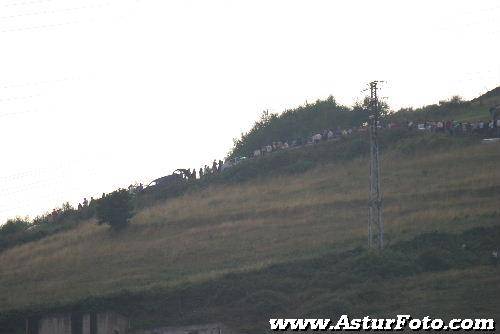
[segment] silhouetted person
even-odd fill
[[[221,172],[222,171],[223,161],[221,160],[219,160],[218,165],[218,172]]]
[[[83,207],[87,207],[88,206],[88,202],[86,198],[84,198],[83,203]]]
[[[214,175],[217,171],[217,161],[214,159],[212,166],[212,173],[214,173]]]
[[[201,179],[202,178],[204,174],[203,173],[203,168],[200,168],[199,171],[199,178]]]

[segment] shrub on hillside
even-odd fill
[[[2,250],[16,244],[26,236],[26,232],[31,225],[30,221],[26,218],[17,217],[14,219],[10,219],[4,224],[0,226],[0,250]]]
[[[0,226],[0,235],[4,236],[7,235],[11,235],[19,233],[24,231],[31,225],[28,219],[27,218],[15,217],[17,218],[7,220],[5,224]]]
[[[108,224],[112,229],[117,230],[124,228],[128,223],[129,219],[133,216],[133,212],[132,195],[125,189],[119,189],[107,195],[99,201],[96,207],[96,215],[98,220],[98,224]]]
[[[332,95],[325,100],[318,100],[312,104],[306,103],[306,105],[293,109],[287,110],[280,114],[272,113],[264,111],[259,119],[248,132],[242,133],[240,139],[234,139],[234,145],[229,155],[230,157],[243,156],[250,156],[254,150],[266,145],[270,144],[275,141],[286,141],[290,142],[295,139],[308,137],[313,134],[328,128],[332,129],[357,127],[363,123],[368,117],[366,106],[367,101],[363,104],[358,104],[353,108],[351,108],[338,104]]]

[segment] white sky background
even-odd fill
[[[371,79],[387,80],[382,92],[393,108],[426,105],[457,94],[469,99],[500,85],[500,5],[499,0],[465,1],[411,1],[229,0],[99,0],[0,0],[0,223],[17,215],[34,216],[68,201],[74,205],[83,199],[137,182],[146,183],[177,168],[199,167],[225,155],[232,145],[232,138],[249,129],[265,108],[276,113],[332,94],[340,103],[350,105],[364,95],[360,92]]]

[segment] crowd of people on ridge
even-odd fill
[[[434,132],[439,133],[439,132],[451,134],[468,134],[491,135],[500,136],[500,119],[494,119],[496,120],[469,122],[463,122],[450,120],[434,121],[408,121],[402,123],[398,122],[378,123],[378,129],[406,129],[410,131],[416,130]],[[365,122],[362,126],[344,129],[338,128],[334,130],[330,129],[325,129],[306,138],[299,138],[289,141],[275,141],[253,151],[253,157],[255,158],[280,150],[316,144],[325,141],[337,140],[355,133],[364,132],[368,130],[368,126]]]
[[[223,169],[224,163],[222,160],[218,160],[214,159],[211,167],[208,165],[203,166],[205,167],[200,167],[198,173],[198,178],[201,178],[200,179],[209,175],[220,173]],[[192,175],[191,173],[193,179],[197,179],[196,170],[196,168],[193,168],[192,173]]]
[[[240,157],[229,159],[225,161],[214,159],[211,166],[205,165],[197,170],[196,168],[186,170],[184,177],[188,180],[197,180],[218,174],[238,163],[246,159],[260,157],[277,151],[317,144],[321,142],[338,140],[356,133],[360,133],[368,131],[368,126],[365,122],[362,126],[342,129],[338,127],[334,130],[330,129],[325,129],[306,138],[299,138],[289,141],[275,141],[253,151],[253,156],[249,157]],[[439,133],[447,133],[451,135],[460,134],[472,134],[500,136],[500,118],[487,121],[463,122],[451,120],[431,121],[417,121],[395,122],[379,123],[377,127],[380,129],[405,129],[409,131],[423,131]],[[77,211],[83,211],[87,210],[95,205],[96,201],[92,196],[89,201],[85,197],[82,203],[78,204]],[[141,184],[137,185],[132,185],[127,188],[131,192],[141,192],[145,187]],[[54,209],[50,215],[52,219],[56,219],[62,213],[62,209]],[[105,193],[103,193],[101,198],[105,198]]]

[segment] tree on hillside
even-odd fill
[[[0,235],[10,235],[22,232],[29,228],[31,225],[28,218],[26,217],[27,218],[15,217],[17,218],[6,220],[8,221],[4,224],[0,226]]]
[[[371,102],[370,97],[365,97],[362,102],[358,101],[357,100],[351,109],[355,112],[364,112],[369,113],[370,111],[371,105],[370,107]],[[380,114],[384,117],[389,113],[390,109],[388,104],[384,101],[379,101]]]
[[[132,195],[125,189],[118,189],[99,200],[96,206],[96,215],[98,219],[98,224],[108,224],[113,230],[119,230],[127,226],[129,220],[133,215],[133,210]]]
[[[251,155],[255,149],[258,149],[275,141],[291,141],[295,139],[307,137],[326,129],[346,128],[359,126],[368,118],[366,109],[362,108],[356,110],[338,104],[333,96],[329,96],[326,100],[318,100],[313,103],[307,103],[294,109],[286,110],[280,114],[264,111],[248,132],[242,133],[240,138],[233,140],[234,145],[228,156],[231,157]]]
[[[17,242],[24,235],[31,225],[28,217],[25,218],[17,217],[14,219],[10,219],[4,224],[0,226],[0,250],[4,249]]]

